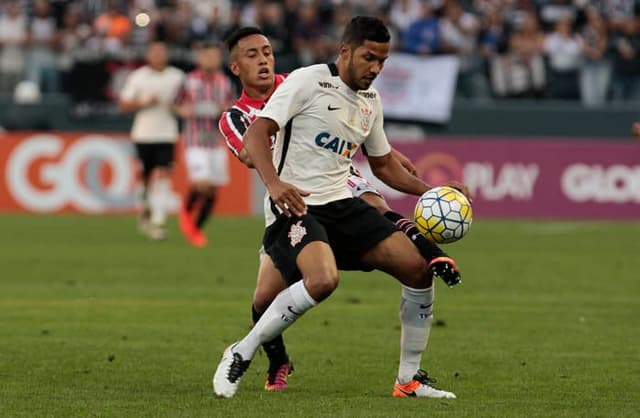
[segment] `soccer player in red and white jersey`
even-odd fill
[[[231,151],[244,163],[249,167],[253,165],[244,147],[242,138],[247,129],[273,93],[286,77],[286,74],[274,74],[274,58],[271,45],[260,29],[253,27],[244,27],[233,33],[226,42],[231,54],[230,70],[240,79],[243,89],[241,96],[232,107],[223,113],[220,119],[219,126]],[[352,167],[352,173],[348,181],[353,196],[361,198],[376,209],[408,235],[423,255],[430,263],[433,274],[440,277],[451,286],[459,283],[459,272],[455,262],[419,232],[412,221],[392,211],[378,191]],[[286,286],[282,276],[267,254],[262,254],[252,308],[253,319],[256,323],[272,301]],[[270,364],[265,388],[270,391],[280,391],[288,389],[287,378],[292,368],[281,334],[272,340],[262,345],[269,359]],[[392,154],[410,173],[415,174],[415,167],[405,156],[393,149]],[[450,183],[457,188],[465,187],[456,182]]]
[[[227,152],[217,126],[220,113],[233,102],[234,94],[230,79],[221,71],[222,57],[222,47],[214,43],[203,43],[197,50],[197,68],[188,74],[175,103],[176,112],[185,120],[183,136],[186,164],[190,187],[179,212],[179,226],[187,239],[193,246],[202,247],[206,245],[207,239],[202,230],[216,203],[219,187],[227,184],[229,180]]]
[[[225,138],[228,147],[244,164],[251,168],[253,167],[243,147],[242,136],[257,114],[277,87],[287,75],[274,73],[274,59],[270,43],[259,28],[245,27],[234,32],[226,42],[231,56],[230,69],[241,81],[243,88],[240,98],[226,111],[220,117],[219,128]],[[266,254],[261,254],[258,276],[252,306],[252,318],[255,323],[275,297],[285,286],[282,277]],[[270,363],[264,388],[269,391],[284,391],[288,388],[287,377],[292,372],[292,365],[285,348],[282,335],[262,345]]]

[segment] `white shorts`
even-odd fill
[[[220,146],[215,148],[195,147],[187,147],[185,151],[185,155],[188,177],[191,182],[207,182],[217,186],[221,186],[226,185],[229,181],[228,156],[227,151],[225,147]]]
[[[380,192],[367,180],[363,177],[353,173],[348,176],[348,186],[351,191],[353,197],[358,198],[363,194],[368,192],[373,193],[377,195],[382,196]]]

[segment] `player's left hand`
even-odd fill
[[[471,204],[473,200],[472,195],[470,191],[466,185],[462,183],[455,180],[451,180],[443,184],[443,186],[447,186],[455,189],[459,191],[465,195],[469,201]]]

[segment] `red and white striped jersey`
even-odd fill
[[[221,140],[219,131],[216,129],[220,112],[234,99],[234,91],[231,81],[222,71],[218,71],[209,76],[201,70],[197,69],[189,73],[176,99],[176,104],[189,104],[195,107],[196,116],[185,120],[183,135],[185,146],[212,147],[218,146]]]
[[[244,90],[239,99],[226,111],[222,113],[219,122],[219,130],[223,135],[230,150],[237,156],[243,148],[243,136],[250,124],[256,119],[258,112],[262,109],[269,98],[261,99],[255,99],[248,96]],[[282,82],[287,76],[287,74],[275,74],[275,91]]]

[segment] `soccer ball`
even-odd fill
[[[436,243],[451,243],[457,241],[467,234],[470,228],[472,221],[473,214],[471,206],[468,200],[464,194],[456,189],[445,186],[441,186],[429,190],[420,197],[416,205],[414,213],[414,220],[418,230],[426,236],[426,238]]]

